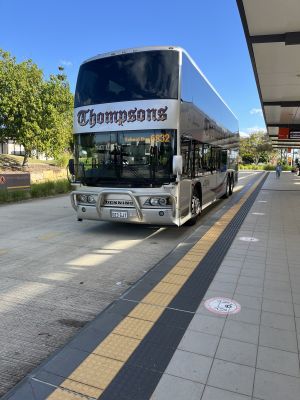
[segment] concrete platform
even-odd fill
[[[265,400],[298,400],[300,395],[299,354],[300,326],[300,214],[298,210],[300,197],[300,178],[285,172],[278,181],[273,172],[266,178],[258,174],[256,179],[216,213],[209,226],[200,227],[131,289],[86,327],[66,346],[45,362],[4,398],[12,400],[76,399],[161,400],[169,399],[236,400],[258,399]],[[216,308],[210,311],[206,306],[209,299],[218,299]]]
[[[299,362],[300,336],[300,178],[290,173],[283,173],[280,179],[276,179],[274,173],[270,173],[258,196],[230,248],[164,374],[151,398],[157,400],[173,399],[230,400],[262,399],[267,400],[298,400],[300,396]],[[223,296],[236,300],[241,306],[241,311],[237,314],[222,316],[210,313],[204,306],[205,300],[216,296]]]

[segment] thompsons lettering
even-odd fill
[[[84,126],[89,125],[91,129],[97,124],[101,125],[104,124],[109,124],[116,123],[121,126],[125,123],[135,122],[136,121],[140,122],[147,121],[163,121],[167,120],[167,111],[168,107],[167,106],[157,109],[153,108],[143,109],[139,109],[135,108],[128,111],[124,110],[116,111],[100,112],[96,113],[93,109],[80,110],[77,114],[77,118],[79,126]]]

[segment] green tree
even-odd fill
[[[51,75],[48,81],[45,81],[41,95],[42,103],[42,118],[40,123],[41,129],[44,135],[44,146],[42,149],[48,156],[52,156],[56,158],[63,152],[69,151],[71,146],[72,138],[73,103],[73,97],[65,74],[61,74],[64,68],[60,67],[60,73],[56,75]]]
[[[49,80],[44,80],[43,73],[31,59],[17,64],[15,57],[0,49],[0,141],[10,139],[24,146],[25,153],[23,165],[25,165],[29,156],[35,151],[43,152],[47,155],[57,157],[59,153],[69,149],[72,134],[72,110],[73,98],[65,75],[61,67],[58,75],[51,75]]]
[[[274,157],[274,151],[271,144],[269,139],[266,133],[259,131],[252,133],[247,138],[241,138],[240,143],[240,156],[243,162],[248,163],[253,163],[257,164],[260,162],[270,162],[270,159]]]
[[[37,147],[40,136],[38,135],[39,129],[39,117],[42,105],[40,93],[43,83],[43,78],[42,71],[30,59],[18,64],[15,58],[8,53],[0,50],[0,131],[1,139],[11,139],[23,145],[25,150],[25,159],[30,155],[32,150]]]

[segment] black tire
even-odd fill
[[[202,206],[202,200],[199,196],[198,190],[194,189],[193,192],[191,207],[192,213],[193,216],[185,223],[188,227],[189,226],[195,225],[200,214],[201,214]]]
[[[230,194],[230,178],[228,175],[226,183],[226,190],[223,196],[221,197],[224,199],[228,198],[229,196],[232,192]]]
[[[234,183],[233,178],[233,176],[229,177],[229,196],[231,196],[233,192]]]

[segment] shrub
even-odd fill
[[[72,156],[70,153],[62,153],[56,158],[55,163],[57,166],[62,167],[67,167],[69,159],[73,157]]]
[[[283,167],[283,171],[292,171],[293,167],[288,165],[284,165]]]
[[[275,166],[268,164],[263,166],[264,168],[263,169],[267,171],[270,171],[275,170]]]
[[[273,171],[275,170],[276,166],[269,164],[260,165],[250,164],[239,164],[239,170],[258,170]],[[288,165],[283,165],[282,168],[283,171],[291,171],[292,169],[292,167]]]
[[[239,164],[239,169],[242,170],[263,170],[264,165],[248,164],[242,165],[244,164]]]
[[[67,193],[71,191],[71,183],[67,180],[60,180],[58,181],[51,181],[43,183],[37,184],[32,184],[30,190],[18,190],[12,191],[4,190],[0,190],[0,204],[3,203],[15,202],[32,198],[37,198],[51,196],[59,194]]]

